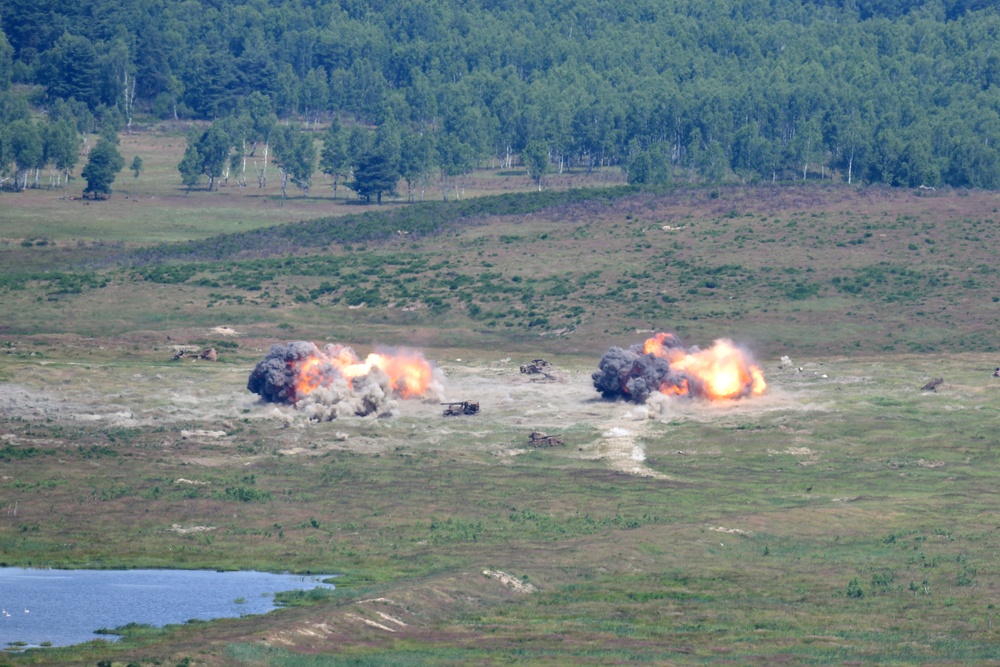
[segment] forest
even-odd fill
[[[85,136],[103,130],[106,137],[155,120],[197,121],[177,182],[209,187],[235,167],[247,179],[246,155],[267,147],[282,167],[281,177],[307,192],[314,169],[342,178],[364,199],[379,199],[402,179],[410,186],[431,172],[453,179],[487,164],[508,168],[518,160],[538,182],[547,170],[621,168],[632,183],[699,182],[768,182],[820,179],[910,187],[996,188],[1000,183],[1000,11],[988,0],[722,0],[637,0],[628,4],[605,0],[238,0],[38,1],[0,0],[0,181],[8,190],[61,184],[78,163]]]

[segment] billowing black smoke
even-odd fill
[[[296,366],[306,359],[318,356],[319,350],[313,343],[305,341],[294,341],[285,345],[275,344],[263,360],[258,363],[250,375],[247,386],[248,390],[260,396],[266,402],[294,404],[300,397],[296,395]],[[332,366],[327,370],[333,371]]]
[[[667,361],[652,354],[644,353],[641,345],[633,345],[628,350],[618,347],[611,347],[600,360],[599,369],[592,374],[594,386],[605,398],[611,399],[620,397],[640,403],[644,403],[652,393],[658,391],[670,374],[670,368]]]
[[[440,401],[443,389],[440,375],[418,352],[401,350],[372,353],[363,363],[351,348],[340,344],[327,344],[321,349],[311,342],[295,341],[285,345],[275,344],[264,359],[258,363],[249,376],[247,388],[267,402],[294,405],[298,413],[311,420],[322,421],[351,416],[387,416],[397,413],[396,395],[406,398],[423,396],[425,400]]]
[[[759,366],[748,351],[726,339],[717,339],[709,349],[702,350],[695,346],[686,348],[676,335],[661,331],[641,344],[632,345],[628,350],[616,347],[610,348],[601,359],[598,371],[592,375],[595,388],[606,398],[624,398],[643,404],[655,391],[664,394],[717,400],[724,399],[731,400],[761,394],[766,390],[766,382]]]

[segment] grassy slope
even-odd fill
[[[91,664],[102,658],[169,665],[189,656],[195,664],[488,664],[514,660],[544,664],[674,663],[991,663],[995,642],[998,533],[989,498],[997,483],[992,438],[997,412],[992,333],[998,308],[992,262],[996,214],[993,195],[786,187],[705,189],[569,204],[529,214],[472,220],[442,235],[305,251],[293,258],[100,271],[92,279],[40,277],[4,288],[0,377],[6,391],[0,450],[0,548],[7,563],[46,565],[166,565],[334,570],[348,574],[336,599],[264,617],[174,628],[123,644],[0,657],[0,662]],[[248,370],[268,343],[289,338],[419,344],[442,363],[454,385],[472,391],[477,378],[495,378],[513,400],[494,402],[481,418],[439,424],[434,407],[409,406],[397,420],[336,422],[286,429],[241,391]],[[722,334],[750,342],[764,363],[772,389],[766,400],[723,409],[678,405],[659,420],[627,421],[628,406],[576,399],[561,385],[527,385],[500,357],[546,354],[581,386],[606,345],[632,343],[653,327],[672,328],[698,344]],[[94,243],[21,246],[20,216],[6,207],[0,235],[9,238],[4,271],[37,270],[64,252],[67,265],[104,255]],[[654,476],[633,476],[609,464],[609,425],[631,428]],[[224,360],[216,365],[166,362],[172,343],[217,344]],[[568,446],[504,456],[535,427],[560,430]],[[534,595],[516,594],[480,574],[486,568],[505,570],[538,586]],[[208,330],[224,323],[244,332],[235,345]],[[173,524],[216,526],[211,532],[178,534]],[[931,377],[947,378],[936,395],[917,390]],[[225,439],[184,435],[199,429],[226,430]],[[128,240],[119,221],[106,224],[112,240]],[[392,634],[356,619],[393,624]],[[225,491],[256,491],[249,503]],[[125,410],[144,424],[108,417]],[[781,354],[791,354],[795,366],[778,369]],[[80,203],[64,202],[58,210],[70,216]],[[360,298],[380,305],[350,308]],[[397,627],[378,611],[408,623]]]
[[[100,336],[222,323],[254,327],[260,335],[286,337],[276,326],[294,326],[299,336],[369,342],[475,346],[483,340],[521,350],[596,352],[610,344],[628,343],[637,330],[667,328],[700,345],[722,335],[743,341],[764,355],[996,350],[992,327],[1000,308],[992,249],[996,243],[995,200],[989,193],[950,193],[922,197],[903,191],[788,186],[681,190],[661,195],[619,193],[617,197],[548,203],[531,213],[530,197],[517,205],[528,213],[489,216],[490,206],[471,201],[335,218],[169,246],[111,254],[131,262],[166,258],[167,263],[67,276],[39,275],[40,268],[76,255],[73,245],[8,246],[5,285],[31,288],[4,292],[11,312],[0,325],[0,333],[15,336],[41,331]],[[81,259],[94,259],[90,245],[80,251]],[[221,253],[240,261],[208,261]]]

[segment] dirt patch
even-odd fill
[[[270,630],[262,640],[266,645],[295,647],[300,650],[322,649],[334,644],[345,646],[354,642],[367,643],[387,637],[399,638],[412,637],[440,641],[447,633],[471,639],[471,635],[455,628],[446,631],[436,623],[453,619],[455,613],[480,612],[486,606],[524,594],[507,585],[496,586],[497,579],[467,572],[395,587],[392,598],[382,597],[368,598],[334,608],[314,608],[290,610],[277,620],[277,627]],[[517,584],[534,589],[531,585],[507,574]]]
[[[629,408],[623,416],[611,422],[603,433],[603,439],[598,448],[598,457],[606,460],[613,469],[628,474],[659,479],[673,479],[670,477],[646,466],[646,455],[644,447],[640,444],[639,436],[647,432],[647,420],[644,412]]]
[[[224,437],[228,434],[224,431],[215,431],[199,429],[194,430],[181,430],[181,438],[186,440],[189,439],[216,439]]]
[[[789,447],[782,451],[768,449],[768,454],[772,456],[777,455],[789,455],[800,458],[799,466],[808,466],[816,464],[819,461],[821,454],[812,450],[807,447]]]
[[[484,570],[483,575],[489,578],[497,580],[504,586],[518,593],[534,593],[537,589],[531,583],[523,581],[505,572],[497,570]]]
[[[160,357],[147,361],[129,359],[127,363],[48,362],[19,366],[19,384],[0,384],[0,414],[29,419],[71,421],[98,429],[110,427],[178,429],[158,442],[177,447],[185,443],[226,446],[225,451],[197,453],[186,462],[211,467],[227,464],[235,455],[250,462],[256,457],[227,447],[239,441],[239,430],[251,428],[261,430],[272,451],[292,457],[315,457],[339,450],[369,455],[411,450],[431,451],[446,449],[471,460],[507,462],[530,451],[547,457],[598,460],[619,473],[664,480],[674,479],[647,464],[647,443],[659,437],[655,424],[675,420],[737,425],[769,411],[793,409],[798,400],[775,387],[765,396],[731,404],[713,404],[655,396],[645,405],[603,400],[593,387],[590,368],[581,369],[562,363],[558,382],[532,382],[510,358],[439,362],[442,378],[442,395],[431,400],[395,400],[396,409],[384,418],[343,417],[328,423],[316,422],[296,407],[263,403],[245,389],[251,366],[165,365]],[[472,401],[481,405],[478,414],[443,417],[439,399],[445,401]],[[527,444],[531,432],[543,432],[561,439],[565,445],[528,450]]]
[[[737,528],[728,528],[720,526],[710,526],[707,530],[729,534],[734,534],[746,537],[751,537],[755,534],[753,532]]]
[[[32,420],[59,417],[81,412],[83,407],[51,392],[35,390],[20,384],[12,384],[0,383],[0,415]]]
[[[185,534],[207,532],[217,530],[217,527],[213,526],[204,526],[200,525],[187,527],[183,527],[178,524],[173,524],[169,530],[170,532],[174,532],[180,534]]]

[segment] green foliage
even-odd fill
[[[162,284],[178,284],[183,283],[191,279],[202,268],[195,264],[164,264],[142,269],[137,272],[139,277],[144,280]]]
[[[221,500],[249,503],[265,503],[271,501],[271,492],[261,490],[245,485],[238,485],[226,488],[222,495],[217,492],[212,495]]]
[[[347,140],[340,124],[339,119],[335,117],[329,128],[323,136],[323,146],[320,156],[319,168],[323,173],[333,177],[334,181],[333,185],[334,197],[336,199],[338,183],[342,179],[346,179],[350,172],[350,158],[347,151]]]
[[[337,594],[336,589],[317,587],[309,590],[296,590],[279,592],[274,595],[275,606],[289,607],[306,606],[334,598]]]
[[[108,457],[118,457],[118,452],[114,449],[109,447],[96,445],[87,446],[77,445],[77,452],[80,457],[86,459],[94,459]]]
[[[708,22],[699,3],[642,1],[625,7],[610,0],[571,3],[569,9],[516,0],[498,5],[449,1],[397,8],[375,7],[363,11],[350,3],[311,5],[280,0],[238,8],[208,4],[196,12],[176,0],[151,6],[68,4],[43,9],[18,6],[0,16],[0,93],[13,82],[38,85],[44,102],[73,100],[110,125],[121,127],[123,91],[131,79],[138,106],[165,118],[216,120],[239,116],[254,117],[253,145],[271,134],[257,120],[274,115],[320,121],[335,116],[369,127],[393,118],[402,137],[435,128],[440,164],[448,178],[465,174],[489,157],[505,162],[535,141],[546,143],[553,162],[590,170],[616,164],[628,170],[633,183],[659,184],[667,173],[683,170],[687,178],[711,182],[736,178],[744,182],[837,177],[846,182],[875,181],[908,187],[945,182],[957,187],[994,187],[1000,182],[999,123],[992,95],[1000,70],[989,50],[998,14],[995,5],[980,1],[839,2],[740,1]]]
[[[347,185],[370,203],[373,195],[380,204],[384,195],[395,195],[399,175],[397,167],[390,154],[373,149],[357,158],[354,167],[354,180]]]
[[[409,132],[402,137],[400,147],[400,175],[406,181],[408,193],[407,198],[411,203],[414,199],[414,184],[429,173],[434,162],[433,136],[427,132]]]
[[[317,153],[311,134],[305,133],[298,126],[285,125],[277,129],[274,140],[275,160],[282,170],[293,183],[307,193],[310,186],[310,180],[316,168]]]
[[[0,450],[0,461],[7,461],[27,459],[46,454],[51,452],[42,450],[32,446],[25,447],[6,444]]]
[[[0,92],[8,90],[10,86],[13,76],[14,54],[14,50],[5,34],[0,30]]]
[[[3,161],[13,162],[14,168],[14,188],[19,191],[24,190],[28,184],[29,171],[44,164],[44,145],[41,133],[33,121],[17,119],[3,132],[2,147],[4,155]]]
[[[820,287],[818,283],[795,282],[787,285],[784,290],[785,297],[791,300],[803,300],[815,296],[818,292]]]
[[[110,195],[113,183],[118,173],[124,167],[125,161],[114,144],[101,138],[91,152],[87,164],[82,170],[81,176],[88,181],[84,192],[105,195]]]
[[[886,593],[891,591],[893,580],[894,582],[895,577],[894,573],[890,571],[883,571],[881,572],[877,572],[872,575],[871,584],[872,589],[878,593]]]
[[[187,147],[178,166],[178,170],[181,176],[182,182],[188,188],[194,187],[198,183],[203,172],[203,166],[204,160],[198,151],[197,144],[189,140]]]
[[[53,36],[58,38],[54,43],[49,42],[36,71],[39,82],[46,85],[51,96],[67,100],[72,98],[86,103],[92,107],[96,106],[100,101],[98,64],[101,60],[91,39],[79,33],[78,26],[72,35],[70,31],[72,18],[64,16],[58,22],[66,26]],[[21,56],[20,50],[27,44],[19,43],[15,32],[14,46],[16,56]],[[48,32],[54,28],[50,23],[41,29]],[[5,16],[3,22],[5,27],[10,24],[11,19]]]
[[[49,297],[82,293],[84,289],[104,288],[108,283],[108,277],[88,272],[72,273],[56,272],[46,273],[14,273],[0,275],[0,289],[15,290],[23,290],[28,286],[34,284],[43,286],[47,291]],[[23,247],[42,246],[46,245],[45,240],[33,240],[27,239],[21,243]]]
[[[853,275],[833,277],[832,284],[837,290],[849,295],[880,299],[887,302],[900,301],[910,301],[925,297],[948,283],[944,271],[914,269],[882,263],[882,264],[855,269]]]
[[[232,147],[232,141],[223,123],[215,122],[208,129],[201,133],[195,131],[188,135],[188,144],[178,169],[181,174],[183,183],[189,187],[197,183],[201,175],[208,176],[209,180],[208,190],[215,189],[217,180],[222,174],[224,169],[228,163]]]
[[[646,149],[639,152],[634,156],[628,166],[628,183],[638,185],[665,185],[671,181],[671,166],[668,151],[668,146],[661,141]]]
[[[126,637],[131,637],[152,636],[164,634],[165,630],[149,624],[131,622],[114,628],[108,628],[104,627],[94,630],[94,634],[107,635],[116,635]]]
[[[543,177],[549,171],[550,161],[548,146],[544,142],[538,141],[531,141],[524,149],[522,153],[522,159],[530,175],[535,182],[539,190],[541,190]]]
[[[77,131],[70,120],[53,120],[50,117],[50,121],[43,129],[44,141],[45,162],[67,175],[77,164],[79,157],[79,136]]]

